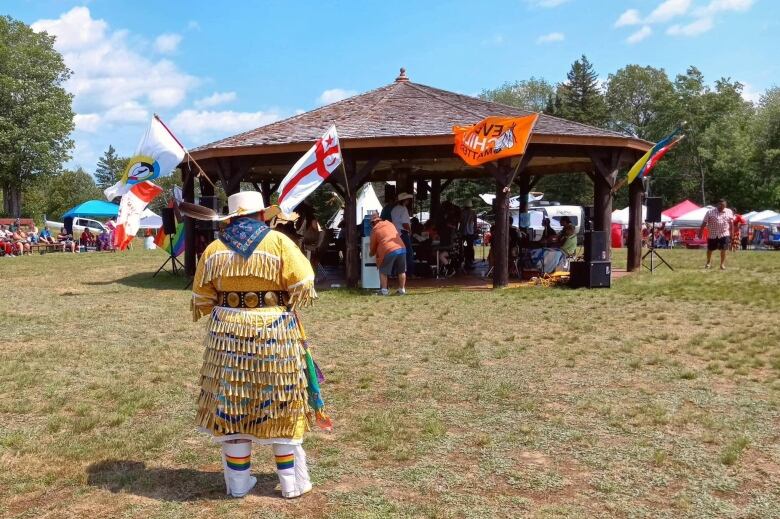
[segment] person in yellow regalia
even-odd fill
[[[302,442],[311,421],[328,422],[319,393],[318,369],[314,365],[296,309],[316,299],[313,269],[297,246],[286,236],[269,228],[263,221],[263,204],[261,194],[256,192],[241,192],[228,198],[229,214],[225,217],[210,217],[201,219],[229,219],[229,224],[205,250],[200,258],[193,281],[192,310],[195,321],[204,316],[208,317],[203,366],[200,373],[200,392],[196,422],[199,428],[221,444],[227,494],[242,498],[257,482],[249,470],[253,443],[272,446],[282,494],[286,498],[298,497],[312,489]],[[186,215],[198,218],[202,215],[182,210]]]

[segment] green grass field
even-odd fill
[[[500,291],[419,290],[406,297],[378,298],[347,291],[323,292],[317,305],[304,311],[304,321],[327,379],[324,389],[337,430],[331,434],[313,432],[306,440],[315,490],[302,499],[287,502],[277,497],[270,450],[256,448],[252,466],[260,481],[252,494],[243,500],[226,499],[218,448],[193,428],[204,322],[192,323],[182,279],[150,276],[165,257],[159,252],[136,251],[125,254],[59,254],[0,260],[0,517],[200,517],[210,519],[252,517],[670,517],[780,517],[780,253],[750,252],[732,255],[728,272],[702,270],[703,252],[682,250],[664,253],[678,270],[621,277],[610,291],[531,287]]]

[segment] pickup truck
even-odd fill
[[[76,239],[77,241],[85,229],[89,229],[92,234],[99,235],[103,233],[107,229],[102,223],[96,220],[79,217],[75,217],[73,221],[72,229],[75,241]],[[65,225],[60,222],[45,220],[45,225],[55,237]]]

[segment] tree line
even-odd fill
[[[688,198],[700,204],[708,204],[722,197],[741,211],[780,207],[780,88],[774,87],[766,91],[755,104],[742,98],[744,85],[728,78],[719,78],[711,86],[697,68],[692,66],[672,79],[664,69],[630,64],[608,75],[606,81],[601,82],[593,64],[584,55],[573,63],[564,81],[554,84],[544,79],[534,77],[507,83],[481,93],[482,98],[627,134],[653,142],[658,141],[683,122],[686,137],[674,151],[666,155],[654,170],[653,194],[663,196],[667,206]],[[592,186],[586,175],[557,175],[543,178],[535,188],[544,192],[547,199],[588,204],[592,202]],[[616,208],[626,204],[627,188],[616,193]]]
[[[564,81],[557,83],[533,77],[482,91],[482,98],[656,141],[685,120],[686,139],[655,168],[653,192],[664,197],[667,206],[686,198],[704,204],[725,196],[738,210],[780,208],[780,87],[769,88],[755,104],[742,98],[743,84],[724,77],[710,85],[695,66],[671,78],[665,70],[632,64],[608,75],[603,83],[585,55],[573,63]],[[122,176],[127,159],[118,156],[112,146],[103,154],[93,175],[81,169],[63,170],[74,144],[70,136],[74,128],[72,98],[63,85],[72,74],[54,47],[54,37],[33,31],[28,25],[6,16],[0,18],[0,196],[3,205],[0,215],[59,218],[67,209],[86,200],[103,197],[102,190]],[[593,188],[586,174],[544,176],[535,189],[545,192],[547,199],[570,203],[591,204]],[[442,195],[451,200],[470,198],[494,188],[491,182],[454,182]],[[180,181],[180,173],[156,180],[166,190]],[[626,205],[627,189],[616,192],[615,207]],[[153,203],[153,210],[159,210],[166,202],[162,198]],[[315,205],[324,205],[331,193],[324,193],[323,200],[314,200]]]

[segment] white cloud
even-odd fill
[[[688,24],[682,25],[677,24],[673,25],[667,29],[667,34],[675,36],[682,36],[691,37],[696,36],[708,31],[714,26],[713,18],[707,17],[705,18],[699,18]]]
[[[182,36],[174,33],[169,33],[160,35],[155,39],[154,46],[157,52],[165,54],[170,54],[175,52],[182,40]]]
[[[675,18],[686,14],[690,8],[691,4],[691,0],[666,0],[653,10],[646,21],[650,23],[666,22]]]
[[[630,44],[635,44],[643,40],[648,37],[652,34],[652,28],[646,25],[641,28],[629,36],[625,41]]]
[[[55,46],[63,55],[66,64],[74,73],[64,86],[74,95],[74,109],[77,113],[86,115],[78,122],[85,128],[91,128],[96,131],[95,125],[102,122],[136,120],[140,113],[150,107],[171,108],[181,103],[191,88],[197,84],[197,79],[179,70],[173,62],[165,59],[153,61],[137,50],[138,44],[129,42],[131,35],[125,30],[112,30],[104,20],[94,19],[87,7],[76,7],[54,19],[40,20],[32,24],[34,30],[48,32],[56,37]]]
[[[499,46],[503,44],[505,40],[504,36],[501,34],[497,34],[489,38],[483,39],[481,43],[484,46]]]
[[[556,42],[560,42],[565,40],[565,36],[564,33],[558,32],[553,32],[541,36],[537,38],[536,43],[539,44],[551,43]]]
[[[196,141],[201,143],[214,140],[262,126],[281,119],[280,114],[274,111],[265,112],[261,111],[255,112],[213,111],[188,109],[181,112],[172,119],[170,126],[174,132],[187,136]]]
[[[752,102],[756,104],[759,102],[761,97],[765,92],[757,89],[749,83],[743,81],[743,85],[742,96],[744,100]]]
[[[324,90],[321,95],[317,98],[316,102],[320,105],[324,105],[333,103],[353,96],[357,94],[357,92],[353,90],[349,90],[338,88]]]
[[[623,12],[614,25],[616,27],[620,27],[641,24],[641,19],[639,11],[635,9],[629,9]]]
[[[200,24],[195,20],[189,20],[187,24],[187,29],[193,31],[199,31],[201,28]]]
[[[199,99],[194,102],[194,106],[199,109],[217,106],[237,100],[237,96],[235,92],[231,91],[229,92],[215,92],[209,96]]]
[[[552,8],[557,7],[569,1],[570,0],[527,0],[529,4],[535,7],[548,8]]]
[[[709,4],[704,7],[697,10],[696,13],[698,17],[708,17],[718,13],[731,11],[738,12],[743,12],[749,10],[754,3],[754,0],[712,0]]]
[[[74,114],[74,123],[76,131],[81,131],[89,133],[94,133],[98,131],[101,121],[101,116],[94,113],[87,114]]]
[[[149,111],[136,101],[129,101],[112,107],[104,113],[103,120],[107,122],[120,123],[141,123],[146,122],[150,119],[150,115]]]

